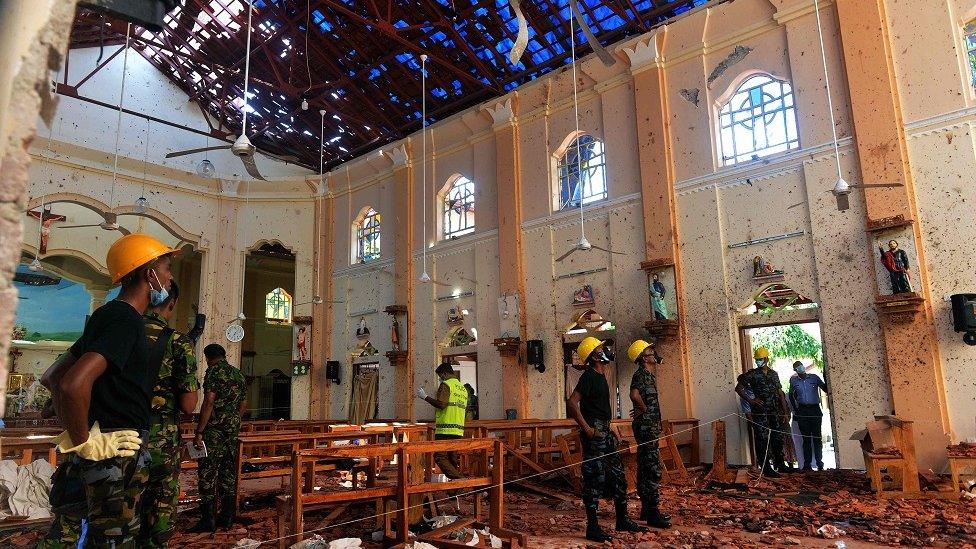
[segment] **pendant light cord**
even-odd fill
[[[123,107],[123,103],[127,71],[127,63],[131,37],[131,23],[127,23],[126,39],[123,60],[123,66],[118,107],[116,135],[114,164],[113,169],[113,180],[109,203],[108,204],[110,210],[114,204],[114,198],[117,182],[117,178],[119,158],[120,135]]]
[[[310,69],[309,51],[308,46],[308,41],[310,30],[310,0],[307,0],[306,26],[305,39],[305,52],[304,50],[307,73],[308,85],[303,95],[307,101],[307,95],[312,86],[312,81]]]
[[[813,0],[816,17],[817,27],[822,59],[825,81],[827,99],[830,116],[836,167],[838,180],[843,180],[840,163],[839,146],[836,127],[835,114],[833,105],[827,61],[825,50],[823,31],[821,23],[819,4],[819,0]]]
[[[422,53],[421,58],[422,80],[422,156],[421,160],[422,170],[422,182],[423,224],[423,235],[422,250],[423,274],[427,275],[427,262],[426,253],[428,245],[427,240],[426,188],[426,152],[427,130],[426,107],[426,67],[427,55]]]
[[[579,189],[579,206],[580,218],[581,244],[585,239],[585,233],[583,211],[583,179],[581,153],[581,138],[579,126],[578,96],[577,81],[575,38],[575,28],[574,19],[571,15],[569,18],[570,23],[571,55],[572,74],[573,84],[573,101],[576,135],[577,173]]]
[[[243,119],[241,135],[246,135],[247,117],[248,113],[249,69],[250,50],[252,29],[253,0],[248,0],[248,23],[246,47],[245,72],[243,106]]]
[[[319,189],[321,192],[324,182],[324,117],[326,112],[323,108],[320,112],[321,121],[320,122],[320,151]],[[320,281],[320,275],[321,265],[316,264],[315,267],[315,292],[313,295],[313,302],[316,296],[321,297],[320,290],[321,292]],[[320,235],[323,232],[320,226],[320,230],[316,231],[315,240],[316,254],[322,254]],[[324,214],[320,209],[319,215],[320,219]],[[319,197],[320,202],[321,204],[321,197]]]
[[[245,223],[241,233],[242,237],[242,261],[241,284],[240,317],[244,315],[243,307],[244,305],[244,290],[246,270],[246,264],[248,252],[247,249],[248,244],[246,236],[247,232],[247,224]],[[248,212],[249,198],[250,179],[247,179],[245,186],[245,216]],[[242,216],[238,215],[238,220],[240,220]]]

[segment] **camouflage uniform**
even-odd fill
[[[203,504],[213,504],[217,499],[234,496],[236,492],[238,439],[241,422],[240,406],[245,397],[245,380],[241,371],[223,360],[207,368],[204,382],[204,393],[214,392],[216,396],[212,413],[204,431],[203,436],[207,449],[208,457],[201,459],[198,466],[199,486],[200,496]]]
[[[661,435],[661,413],[655,375],[640,365],[631,380],[631,390],[637,390],[647,408],[643,414],[635,415],[632,425],[637,445],[637,490],[643,504],[657,509],[659,501],[659,486],[662,476],[659,447],[656,441]]]
[[[784,463],[784,441],[783,432],[790,430],[783,422],[780,407],[781,402],[780,398],[781,386],[777,373],[773,370],[757,367],[743,374],[742,379],[742,384],[753,393],[755,399],[762,401],[762,406],[751,405],[756,460],[759,467]],[[767,456],[767,443],[769,451]]]
[[[81,547],[139,547],[134,538],[139,532],[140,519],[138,509],[140,498],[148,479],[149,453],[143,449],[130,458],[119,457],[98,461],[89,461],[72,452],[59,467],[54,476],[56,480],[51,496],[55,519],[46,538],[39,541],[37,548],[46,549],[76,548],[82,539]]]
[[[605,494],[613,499],[617,505],[626,505],[626,480],[620,456],[617,452],[618,448],[618,439],[610,429],[609,420],[589,419],[590,426],[596,431],[592,438],[587,438],[585,432],[580,434],[583,450],[583,462],[581,466],[583,481],[583,496],[584,506],[593,512],[597,510],[600,497]]]
[[[178,400],[183,393],[195,393],[199,388],[196,375],[197,365],[192,343],[182,334],[173,332],[170,336],[158,374],[151,403],[151,427],[146,446],[150,456],[149,480],[142,498],[142,518],[141,531],[138,539],[140,547],[165,547],[175,528],[179,493],[180,453],[181,436],[179,426],[179,415]],[[152,311],[145,316],[146,333],[150,346],[154,346],[167,325],[167,321]]]

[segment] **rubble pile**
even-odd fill
[[[968,443],[965,442],[947,446],[948,456],[953,457],[972,458],[976,458],[976,443]]]

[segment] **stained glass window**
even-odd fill
[[[381,215],[373,209],[371,207],[363,216],[357,225],[356,232],[357,253],[356,257],[359,262],[365,263],[380,258],[380,231]]]
[[[279,287],[267,294],[265,299],[266,307],[266,319],[274,321],[285,322],[291,322],[291,317],[292,297],[283,289]]]
[[[580,202],[587,204],[606,199],[608,195],[606,180],[604,147],[602,142],[589,135],[581,135],[572,142],[559,160],[557,166],[560,194],[559,210],[580,207]]]
[[[474,182],[460,175],[443,195],[443,237],[447,239],[454,238],[474,232],[475,226]]]
[[[965,37],[964,37],[968,60],[971,71],[971,82],[974,87],[976,87],[976,20],[970,22],[965,26],[964,31]]]
[[[787,82],[777,80],[767,75],[756,75],[745,80],[721,109],[719,115],[721,164],[727,166],[757,159],[799,147],[794,97],[791,85]]]

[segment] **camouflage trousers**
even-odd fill
[[[153,424],[147,445],[150,458],[148,481],[142,497],[140,534],[137,539],[140,547],[162,548],[166,546],[175,529],[180,488],[179,480],[180,464],[179,431],[178,424]]]
[[[636,479],[638,495],[644,505],[656,508],[659,503],[659,487],[662,477],[662,469],[659,446],[657,440],[661,435],[661,426],[660,421],[642,419],[633,421],[632,425],[637,445],[637,464]]]
[[[148,477],[149,456],[147,450],[141,450],[137,455],[127,458],[118,457],[100,461],[91,461],[72,454],[58,468],[53,477],[52,495],[51,500],[54,520],[47,536],[38,543],[38,547],[43,549],[84,547],[103,548],[141,547],[134,540],[140,529],[139,503]]]
[[[237,468],[237,460],[238,448],[235,435],[232,444],[220,445],[207,443],[208,457],[199,459],[198,470],[198,487],[202,504],[213,504],[222,498],[236,496]]]
[[[592,421],[591,425],[597,433],[591,438],[587,438],[585,433],[580,433],[583,450],[583,461],[581,465],[583,482],[583,500],[585,508],[596,511],[600,497],[605,494],[612,498],[616,503],[625,503],[627,491],[626,481],[621,459],[618,453],[618,441],[616,437],[610,430],[609,421]]]
[[[788,429],[781,424],[780,415],[753,411],[751,416],[755,449],[756,463],[759,467],[782,464],[784,460],[784,432]]]

